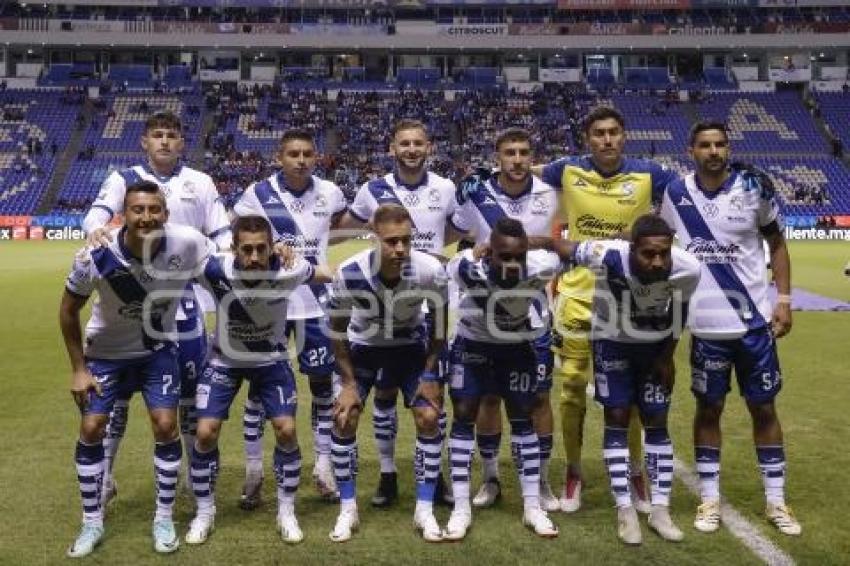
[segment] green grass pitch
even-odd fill
[[[116,471],[121,491],[107,514],[107,535],[101,547],[86,561],[92,564],[373,564],[480,563],[495,564],[546,563],[640,564],[754,564],[759,560],[725,530],[710,536],[698,534],[691,526],[696,501],[677,480],[673,496],[673,515],[687,536],[681,544],[663,543],[644,526],[645,544],[639,548],[625,548],[616,540],[615,515],[601,461],[601,411],[591,406],[586,425],[584,464],[587,484],[583,508],[576,516],[553,515],[562,532],[556,540],[539,540],[521,526],[519,496],[507,445],[501,454],[505,498],[497,507],[476,513],[473,529],[463,543],[431,545],[420,540],[413,531],[412,422],[402,410],[397,455],[402,493],[399,505],[389,510],[373,510],[369,504],[378,473],[369,415],[361,424],[359,492],[361,531],[349,544],[334,544],[327,539],[338,508],[319,501],[309,481],[312,459],[308,393],[303,385],[298,429],[305,459],[297,510],[307,540],[293,548],[282,543],[274,528],[274,488],[271,471],[267,469],[263,508],[248,514],[236,506],[242,478],[241,394],[221,437],[222,471],[218,486],[217,531],[201,548],[183,545],[174,556],[160,557],[153,552],[149,525],[153,510],[152,441],[141,402],[135,401]],[[77,243],[16,242],[0,244],[0,340],[3,363],[0,420],[4,426],[0,452],[0,564],[51,564],[65,562],[64,551],[78,531],[80,512],[73,461],[73,448],[79,416],[68,392],[69,370],[57,323],[57,309],[63,281]],[[762,490],[745,410],[737,394],[730,395],[726,417],[721,488],[729,501],[766,535],[801,564],[838,564],[850,561],[850,541],[844,524],[850,504],[850,431],[846,416],[850,393],[847,351],[850,322],[849,313],[795,313],[793,333],[779,344],[785,382],[778,404],[785,431],[789,468],[788,498],[804,526],[803,536],[793,540],[776,535],[762,519]],[[793,242],[792,249],[795,286],[850,302],[850,282],[841,273],[850,251],[844,242]],[[670,416],[676,456],[693,466],[690,427],[694,404],[688,389],[686,343],[678,349],[679,375]],[[181,536],[191,519],[192,499],[182,490],[175,509]],[[564,458],[557,431],[551,480],[560,489]],[[352,247],[335,248],[333,259],[339,261]],[[438,520],[445,522],[449,510],[438,507]],[[266,436],[268,464],[272,440],[270,431]]]

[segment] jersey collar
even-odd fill
[[[394,170],[392,173],[394,181],[398,187],[404,188],[410,191],[413,191],[426,185],[427,185],[428,173],[427,171],[423,171],[423,175],[417,183],[413,184],[408,184],[403,182],[398,174],[398,170]]]
[[[708,190],[704,188],[699,179],[698,175],[695,172],[693,176],[695,186],[706,198],[711,199],[724,192],[728,192],[737,180],[738,176],[738,172],[733,171],[717,190]]]
[[[608,173],[606,173],[599,169],[593,160],[591,155],[585,155],[584,158],[591,169],[601,177],[608,179],[613,177],[619,174],[624,170],[626,163],[626,158],[622,156],[619,167],[615,171]]]
[[[127,229],[126,225],[122,226],[117,235],[119,250],[124,258],[131,259],[138,261],[139,263],[143,263],[143,258],[140,258],[134,255],[131,250],[127,247],[124,240]],[[166,236],[164,228],[163,233],[156,248],[153,252],[150,259],[154,259],[165,247],[166,243]]]
[[[149,163],[146,162],[141,165],[144,171],[148,174],[152,176],[160,183],[164,184],[168,182],[172,179],[176,177],[181,173],[182,169],[182,165],[178,162],[171,174],[166,176],[160,175],[151,167]]]
[[[297,198],[301,197],[309,191],[314,188],[314,180],[311,174],[310,179],[305,189],[301,191],[296,191],[285,181],[285,176],[281,170],[277,175],[277,179],[278,185],[282,191],[288,192]]]
[[[493,190],[498,193],[512,199],[517,200],[531,193],[533,186],[533,177],[530,173],[526,185],[520,193],[516,195],[512,195],[505,191],[503,187],[498,182],[498,174],[490,179]]]

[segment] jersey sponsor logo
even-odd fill
[[[402,199],[403,204],[407,207],[414,207],[418,205],[420,201],[418,195],[414,193],[409,193],[404,195]]]
[[[739,245],[734,243],[726,244],[722,244],[714,240],[698,237],[691,240],[686,247],[686,250],[695,255],[702,263],[719,264],[728,264],[737,263],[743,251]]]
[[[513,201],[509,201],[508,206],[510,213],[516,215],[520,215],[523,211],[523,205],[521,202]]]
[[[700,365],[703,370],[708,371],[725,371],[731,367],[731,363],[729,360],[715,359],[704,359]]]
[[[707,218],[712,219],[716,218],[719,213],[719,209],[718,205],[712,202],[704,204],[702,208],[703,212]]]
[[[602,359],[594,362],[594,367],[598,368],[598,370],[603,372],[624,371],[628,369],[628,361],[623,359]]]
[[[169,257],[167,261],[168,269],[174,271],[179,270],[183,264],[183,260],[178,254],[174,254]]]
[[[609,221],[598,218],[590,214],[586,214],[579,217],[576,222],[576,229],[580,232],[594,238],[607,238],[626,229],[627,223],[620,221]]]
[[[636,297],[642,297],[640,298],[648,297],[651,293],[651,287],[644,285],[639,285],[633,289],[633,293],[634,293]]]
[[[232,339],[243,342],[254,342],[268,340],[274,336],[274,323],[270,323],[262,325],[231,319],[227,321],[227,328],[228,336]]]
[[[305,205],[303,201],[299,199],[295,199],[288,205],[290,210],[295,213],[301,213],[305,210]]]

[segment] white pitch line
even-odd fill
[[[786,553],[765,536],[737,510],[724,500],[721,505],[722,525],[745,546],[754,554],[770,566],[794,566],[795,562],[791,556]],[[674,459],[674,470],[676,475],[695,496],[699,497],[699,488],[698,477],[691,469],[678,459]]]

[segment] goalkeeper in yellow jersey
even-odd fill
[[[545,165],[533,167],[532,171],[546,183],[560,190],[560,207],[569,231],[569,240],[606,239],[628,230],[638,217],[652,210],[660,200],[667,185],[677,178],[675,174],[653,161],[623,157],[623,150],[626,136],[623,115],[613,108],[601,106],[590,111],[582,123],[583,136],[591,154],[579,157],[566,157]],[[592,273],[585,268],[577,268],[563,275],[557,283],[557,297],[554,303],[553,348],[557,358],[555,377],[559,374],[562,384],[560,407],[567,465],[563,493],[560,501],[563,512],[575,512],[580,508],[582,487],[581,458],[583,426],[586,409],[586,386],[593,372],[589,340],[591,301],[595,283]],[[635,508],[647,514],[650,508],[642,475],[640,427],[636,416],[632,419],[629,435],[630,459],[629,471]]]

